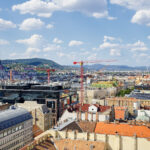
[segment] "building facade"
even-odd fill
[[[26,110],[22,108],[14,107],[16,106],[11,106],[8,110],[2,111],[0,113],[0,150],[18,150],[25,145],[31,142],[33,139],[32,126],[33,128],[32,121],[32,117],[30,113]]]
[[[26,101],[23,103],[17,103],[18,106],[26,109],[32,114],[33,120],[33,125],[37,125],[42,131],[45,131],[49,129],[53,126],[55,125],[56,118],[54,122],[53,120],[52,111],[49,109],[48,108],[45,104],[39,104],[35,101]]]

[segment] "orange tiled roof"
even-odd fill
[[[115,135],[117,133],[123,136],[134,136],[136,134],[137,137],[146,138],[150,138],[150,129],[148,127],[144,126],[131,125],[127,124],[118,124],[110,123],[98,122],[95,129],[95,133],[104,134],[110,134]]]
[[[76,150],[74,149],[81,150],[89,150],[92,144],[94,148],[92,149],[97,150],[105,150],[106,148],[106,144],[104,142],[96,141],[92,141],[76,140],[66,139],[62,139],[60,140],[54,140],[54,142],[56,146],[58,149],[59,150],[66,150],[64,149],[69,150]]]

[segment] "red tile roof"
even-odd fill
[[[88,112],[88,108],[92,105],[90,104],[86,104],[80,105],[82,104],[78,104],[74,106],[75,107],[70,110],[80,111],[79,110],[81,109],[82,112]],[[109,106],[102,106],[98,104],[92,104],[97,107],[98,107],[98,112],[104,112],[112,107]],[[81,108],[80,109],[80,107],[81,107]]]
[[[95,133],[104,134],[108,134],[115,135],[117,132],[119,135],[126,136],[132,136],[136,135],[137,137],[146,138],[150,139],[150,129],[148,127],[144,126],[131,125],[127,124],[119,124],[109,123],[99,122],[96,124]]]

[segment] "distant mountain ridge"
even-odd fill
[[[133,67],[125,65],[106,65],[98,64],[95,64],[91,65],[85,65],[85,68],[92,70],[90,69],[96,70],[100,70],[101,69],[111,71],[137,71],[135,70],[143,71],[147,70],[147,67],[145,66],[141,66]]]
[[[2,64],[16,64],[14,63],[19,64],[28,65],[37,66],[47,64],[48,66],[49,67],[59,69],[71,69],[75,68],[74,69],[79,67],[81,66],[71,65],[64,65],[64,66],[57,63],[51,60],[38,58],[32,58],[30,59],[24,59],[2,60],[1,61]],[[95,64],[91,65],[84,65],[84,68],[90,70],[99,70],[101,69],[111,71],[132,71],[139,70],[143,71],[147,70],[147,67],[145,66],[141,66],[133,67],[125,65],[108,65],[98,64]]]
[[[46,64],[50,67],[59,69],[63,69],[64,67],[55,62],[51,60],[38,58],[32,58],[30,59],[16,59],[10,60],[12,59],[8,60],[1,60],[1,63],[4,64],[16,64],[14,63],[18,64],[29,65],[37,66]]]

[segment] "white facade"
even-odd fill
[[[90,107],[89,105],[88,112],[95,113],[99,110],[98,109],[96,106],[92,105]]]
[[[136,120],[138,120],[150,122],[150,110],[138,110],[136,111],[137,115]]]
[[[76,120],[80,118],[83,122],[84,121],[86,120],[86,113],[84,112],[76,114],[78,113],[76,112],[68,112],[68,110],[65,110],[65,111],[59,120],[59,122],[60,124],[66,121],[67,120]],[[109,120],[110,117],[109,114],[104,114],[100,113],[94,114],[96,113],[88,113],[87,118],[88,121],[96,121],[96,117],[97,119],[97,121],[105,121]],[[97,115],[99,116],[96,116]]]

